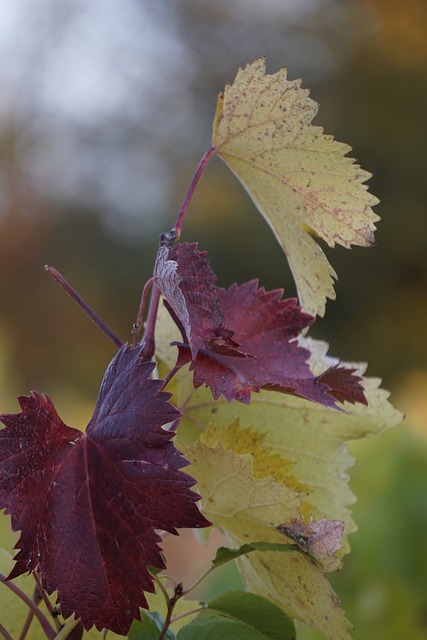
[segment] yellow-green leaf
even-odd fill
[[[205,514],[226,533],[233,545],[242,545],[254,539],[272,543],[282,543],[284,538],[277,528],[282,522],[298,516],[298,509],[304,498],[304,494],[275,481],[273,477],[259,477],[266,472],[264,460],[262,472],[256,471],[254,461],[257,457],[256,448],[252,454],[240,455],[224,447],[221,442],[212,447],[212,440],[221,440],[221,434],[212,433],[208,430],[200,442],[185,447],[185,453],[192,463],[191,472],[198,482],[198,489],[203,496],[202,504]],[[349,624],[340,608],[338,599],[317,563],[296,550],[285,554],[277,552],[264,553],[255,551],[249,555],[240,557],[237,561],[248,589],[273,601],[292,617],[300,619],[317,628],[332,640],[350,640],[347,631]],[[271,475],[280,473],[280,460],[276,455],[271,462]]]
[[[183,371],[178,378],[177,404],[184,412],[184,417],[178,433],[179,442],[189,442],[211,425],[209,432],[212,443],[214,430],[221,432],[221,438],[228,438],[225,446],[234,446],[239,453],[248,453],[253,445],[272,454],[277,454],[284,462],[280,473],[285,475],[277,476],[277,480],[307,494],[300,511],[307,521],[311,514],[315,520],[325,517],[331,520],[342,520],[345,524],[344,546],[340,553],[348,552],[349,548],[346,536],[356,529],[348,507],[355,499],[348,485],[347,470],[355,463],[347,448],[347,443],[370,435],[378,435],[400,422],[403,416],[388,402],[388,393],[380,387],[379,379],[363,378],[368,405],[354,404],[342,404],[346,412],[341,412],[295,397],[268,391],[254,394],[250,405],[230,404],[223,400],[213,401],[208,390],[199,389],[190,396],[191,376]],[[326,356],[326,345],[308,338],[305,342],[313,353],[310,362],[312,371],[323,370],[336,361]],[[233,435],[230,423],[239,421],[239,432]],[[256,465],[261,465],[261,452]],[[227,428],[227,436],[222,431]]]
[[[273,230],[287,257],[294,276],[303,308],[309,313],[323,315],[326,298],[334,298],[333,280],[336,274],[312,235],[321,237],[332,248],[336,242],[349,249],[351,245],[367,246],[373,244],[373,234],[378,217],[370,208],[379,201],[368,192],[364,182],[371,176],[348,157],[350,146],[335,141],[320,128],[311,124],[319,106],[309,98],[307,89],[302,89],[300,80],[288,81],[286,68],[272,75],[265,74],[265,59],[259,59],[239,71],[233,84],[220,95],[214,123],[213,142],[216,152],[238,177]]]

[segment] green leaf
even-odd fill
[[[270,601],[258,595],[242,591],[233,591],[222,594],[211,600],[208,604],[209,609],[214,610],[240,621],[252,627],[263,634],[271,640],[294,640],[296,636],[295,626],[282,609],[277,606]]]
[[[177,640],[268,640],[268,636],[266,636],[255,629],[241,622],[231,619],[227,619],[221,616],[214,616],[204,619],[198,619],[183,627],[178,633]]]
[[[238,640],[294,640],[296,636],[295,628],[292,622],[281,609],[264,598],[251,593],[240,591],[234,591],[225,593],[211,600],[208,604],[209,609],[201,614],[197,619],[181,629],[178,634],[178,640]]]
[[[128,635],[128,640],[157,640],[164,625],[164,620],[159,613],[155,612],[141,611],[141,621],[134,621]],[[168,628],[164,637],[168,640],[176,640],[176,637],[172,630]]]
[[[290,544],[273,543],[263,542],[255,542],[244,544],[238,549],[233,549],[225,547],[219,547],[217,550],[216,555],[212,563],[213,566],[219,566],[225,563],[247,554],[254,550],[261,551],[271,551],[288,552],[296,550],[296,545]]]

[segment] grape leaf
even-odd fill
[[[210,388],[215,400],[222,395],[230,402],[235,399],[245,403],[250,403],[251,393],[263,388],[296,395],[336,408],[336,400],[366,402],[360,380],[353,371],[336,365],[317,376],[313,375],[307,363],[310,351],[301,347],[295,339],[304,329],[314,322],[314,318],[302,312],[295,299],[282,300],[283,290],[269,291],[257,287],[257,280],[239,286],[233,285],[227,290],[213,286],[215,277],[205,256],[196,250],[196,245],[181,244],[173,248],[160,247],[155,273],[160,272],[159,286],[168,303],[168,307],[182,333],[184,344],[179,345],[178,367],[190,361],[196,388],[204,384]],[[214,309],[215,321],[210,327],[204,319],[210,306]]]
[[[355,463],[347,448],[347,442],[371,435],[378,435],[400,422],[403,416],[387,401],[388,393],[379,387],[380,380],[364,376],[363,381],[368,405],[344,403],[340,405],[347,413],[334,411],[290,395],[271,394],[263,391],[253,396],[251,404],[246,406],[235,403],[230,405],[222,399],[213,402],[203,387],[191,393],[191,379],[183,369],[176,381],[176,402],[178,406],[183,405],[184,413],[179,432],[179,442],[191,442],[209,425],[221,432],[221,441],[240,453],[249,453],[253,446],[264,446],[265,450],[275,453],[288,462],[287,477],[280,477],[280,481],[302,490],[307,494],[301,513],[307,521],[311,514],[316,520],[325,516],[328,520],[339,520],[345,523],[342,553],[349,550],[346,536],[356,529],[347,505],[352,504],[355,499],[348,485],[347,469]],[[305,338],[302,344],[309,347],[311,354],[309,364],[315,375],[326,367],[333,366],[336,361],[327,356],[325,343]],[[227,429],[229,440],[225,440],[223,429]]]
[[[187,640],[204,638],[214,640],[219,638],[233,640],[295,640],[296,634],[294,625],[284,613],[283,611],[268,600],[257,595],[241,591],[233,591],[221,594],[207,603],[208,611],[202,612],[196,620],[181,630],[178,636],[179,640]]]
[[[144,612],[141,613],[141,621],[134,621],[127,637],[128,640],[158,640],[160,634],[164,625],[164,620],[160,614],[156,612]],[[172,630],[168,628],[164,636],[166,640],[176,640],[176,636]]]
[[[158,251],[154,271],[157,285],[168,302],[183,329],[190,346],[193,357],[197,355],[199,349],[205,347],[205,342],[211,339],[214,332],[222,323],[223,319],[215,286],[216,277],[211,268],[206,258],[206,253],[198,252],[196,244],[181,243],[173,247],[161,246]]]
[[[236,559],[241,556],[256,550],[260,551],[269,552],[273,551],[286,553],[295,550],[295,545],[275,543],[257,542],[251,542],[243,545],[237,549],[233,549],[225,547],[219,547],[217,550],[216,555],[212,563],[212,567],[217,567]]]
[[[296,634],[295,628],[293,624],[280,608],[271,603],[272,602],[255,594],[241,591],[232,591],[223,593],[206,603],[210,610],[214,610],[241,621],[253,627],[265,635],[271,640],[295,640]]]
[[[239,71],[235,80],[219,97],[213,131],[213,142],[216,152],[238,177],[273,230],[286,255],[295,279],[301,303],[305,311],[314,315],[324,315],[326,298],[335,298],[333,280],[336,275],[318,244],[313,239],[310,234],[320,236],[332,248],[337,242],[348,249],[352,245],[368,246],[373,244],[374,223],[380,218],[370,208],[379,201],[367,191],[364,182],[371,176],[347,156],[351,148],[322,133],[323,129],[311,124],[319,106],[308,97],[308,91],[301,88],[301,80],[288,81],[285,68],[273,75],[265,74],[265,59],[259,59]]]
[[[186,446],[184,450],[193,464],[193,472],[198,482],[198,487],[203,496],[202,503],[205,514],[219,527],[225,531],[232,544],[244,545],[254,538],[271,543],[283,541],[283,536],[277,528],[283,520],[291,520],[299,517],[299,509],[304,499],[304,494],[274,480],[273,476],[281,474],[280,459],[272,457],[268,476],[255,469],[257,450],[255,446],[251,454],[240,455],[222,445],[221,434],[214,434],[213,440],[208,430],[195,445]],[[284,609],[287,614],[316,627],[329,638],[336,640],[348,640],[348,623],[343,612],[339,607],[339,601],[318,564],[313,562],[308,556],[298,551],[264,553],[255,551],[246,556],[241,556],[237,561],[249,590],[268,598]]]
[[[134,618],[139,619],[139,607],[148,607],[144,592],[154,592],[152,577],[146,565],[165,568],[158,544],[161,539],[155,530],[160,529],[176,534],[176,527],[202,527],[210,525],[194,504],[200,498],[190,490],[195,480],[178,470],[188,464],[171,442],[174,433],[161,428],[181,415],[169,402],[170,395],[161,391],[162,381],[148,378],[156,364],[140,362],[140,348],[132,349],[126,344],[111,362],[105,374],[93,416],[85,433],[66,426],[59,417],[50,399],[34,392],[18,399],[23,412],[0,416],[6,427],[0,431],[0,507],[12,515],[12,528],[21,531],[15,565],[10,577],[38,569],[42,574],[43,585],[49,594],[57,590],[63,616],[67,618],[73,613],[81,618],[86,629],[94,625],[99,629],[106,627],[120,634],[126,634]]]

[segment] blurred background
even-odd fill
[[[407,414],[406,424],[378,441],[363,442],[354,448],[358,462],[351,482],[359,500],[353,510],[361,531],[352,537],[353,551],[334,583],[356,628],[354,638],[394,639],[406,637],[416,640],[427,637],[427,346],[427,122],[427,3],[423,0],[120,0],[61,0],[1,0],[0,23],[0,410],[16,412],[15,396],[33,389],[50,394],[65,422],[83,428],[91,414],[101,377],[115,349],[42,269],[46,262],[56,266],[120,338],[128,340],[144,283],[151,275],[158,234],[172,226],[200,157],[209,146],[217,93],[234,78],[238,67],[266,55],[268,73],[287,65],[290,79],[301,77],[321,109],[315,123],[351,146],[362,167],[374,173],[369,189],[382,200],[376,210],[381,217],[376,248],[326,251],[339,276],[336,302],[328,302],[326,317],[318,321],[312,335],[329,341],[331,355],[369,362],[369,375],[382,377],[395,405]],[[295,292],[285,259],[272,234],[235,178],[217,158],[213,160],[203,177],[186,218],[182,240],[195,241],[206,250],[223,286],[257,277],[268,288],[283,287],[289,297]],[[4,517],[1,526],[5,546],[11,545]]]

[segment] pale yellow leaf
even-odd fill
[[[290,488],[284,483],[276,482],[272,476],[283,474],[280,457],[272,456],[269,468],[266,464],[265,453],[261,445],[263,461],[261,467],[257,469],[258,448],[255,444],[252,454],[239,455],[231,449],[225,448],[223,442],[231,444],[227,427],[220,431],[208,429],[202,437],[202,441],[184,448],[186,456],[192,461],[191,473],[198,480],[197,488],[203,496],[202,505],[205,514],[226,533],[233,548],[252,541],[283,542],[287,539],[276,528],[284,521],[290,521],[300,516],[298,509],[305,497],[303,493]],[[339,601],[319,566],[308,557],[297,551],[284,554],[275,552],[262,553],[254,552],[238,559],[238,564],[245,582],[249,590],[270,599],[284,609],[291,617],[299,619],[317,628],[330,640],[350,640],[347,631],[349,625],[344,613],[339,607]],[[231,429],[237,430],[235,423]],[[264,473],[272,474],[265,478]],[[248,435],[242,434],[244,440]]]
[[[370,208],[379,201],[368,192],[364,182],[371,176],[348,157],[350,146],[335,141],[320,128],[311,124],[319,106],[309,98],[307,89],[302,89],[300,80],[288,81],[286,68],[272,75],[265,74],[265,59],[259,59],[239,71],[233,84],[220,95],[214,123],[213,144],[218,154],[238,177],[273,230],[287,257],[294,276],[303,308],[310,313],[323,315],[326,298],[334,298],[333,279],[337,276],[319,246],[310,235],[319,236],[332,248],[336,242],[349,249],[351,245],[367,246],[373,244],[373,234],[378,217]]]
[[[177,346],[171,346],[171,343],[175,341],[181,341],[182,337],[176,325],[163,303],[161,299],[158,311],[155,332],[155,356],[170,369],[174,368],[177,358]]]

